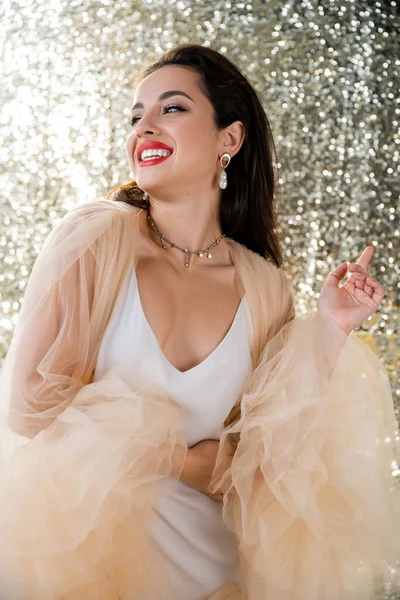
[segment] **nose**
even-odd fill
[[[141,117],[140,117],[139,121],[136,123],[135,129],[136,133],[139,137],[143,135],[152,134],[156,131],[157,128],[156,128],[155,124],[151,122],[151,118],[149,115],[145,115]]]
[[[155,133],[153,128],[144,128],[141,130],[136,129],[136,133],[139,138],[144,135],[151,134]]]

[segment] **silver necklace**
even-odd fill
[[[184,253],[184,263],[185,267],[189,267],[189,254],[196,254],[202,257],[206,254],[209,259],[213,257],[210,252],[225,236],[225,234],[220,235],[218,239],[212,244],[206,248],[202,250],[198,251],[191,251],[187,249],[182,248],[170,240],[163,234],[158,230],[151,216],[149,208],[147,218],[150,225],[160,239],[163,248],[167,248],[165,243],[166,241],[169,245],[178,249]]]

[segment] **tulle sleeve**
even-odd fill
[[[104,236],[110,226],[110,213],[98,202],[78,207],[67,214],[52,231],[46,240],[35,262],[27,287],[18,321],[10,347],[1,371],[1,406],[8,415],[10,428],[20,435],[31,438],[49,425],[66,408],[82,386],[89,381],[92,366],[89,355],[90,333],[93,328],[94,290],[96,275],[96,241]]]
[[[400,555],[400,485],[390,472],[398,453],[398,430],[389,380],[379,359],[353,332],[348,336],[327,316],[315,311],[294,319],[290,306],[293,301],[288,295],[281,311],[281,327],[268,341],[241,401],[241,413],[238,420],[224,430],[210,491],[220,488],[225,492],[223,511],[225,522],[236,534],[241,560],[241,572],[247,599],[300,600],[375,600],[383,583],[394,586],[400,585],[399,559]],[[224,472],[221,467],[225,441],[234,441],[238,445],[230,468]]]
[[[170,598],[168,579],[150,543],[148,533],[161,477],[180,474],[187,448],[178,409],[160,389],[131,390],[113,369],[99,381],[92,382],[98,348],[128,263],[132,264],[135,247],[135,211],[121,203],[99,200],[79,206],[68,213],[53,230],[45,242],[33,268],[12,342],[1,371],[0,552],[0,596],[12,600],[108,600],[113,597],[122,597],[127,590],[139,599]]]

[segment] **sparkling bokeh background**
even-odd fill
[[[1,200],[0,248],[2,263],[0,275],[0,358],[4,357],[11,339],[31,269],[46,236],[66,211],[81,202],[105,196],[111,188],[132,178],[123,146],[130,130],[129,117],[135,77],[140,70],[166,49],[187,41],[208,45],[227,55],[248,77],[261,97],[275,135],[280,165],[280,224],[284,233],[286,266],[294,281],[298,314],[314,309],[321,286],[329,271],[344,261],[355,261],[368,243],[376,247],[369,271],[383,283],[386,293],[381,308],[357,332],[375,351],[386,368],[392,384],[396,413],[400,420],[399,353],[399,269],[400,241],[399,204],[395,186],[399,171],[399,43],[395,38],[399,21],[395,1],[307,0],[255,0],[251,2],[192,0],[17,0],[4,0],[0,9],[1,79],[0,147],[1,165],[0,178]],[[394,463],[393,474],[400,474]]]

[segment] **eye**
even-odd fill
[[[170,109],[176,109],[181,112],[187,112],[187,110],[180,106],[172,104],[165,107],[164,106],[164,111],[166,111]],[[130,122],[131,126],[134,126],[139,118],[140,117],[134,117],[130,119]]]

